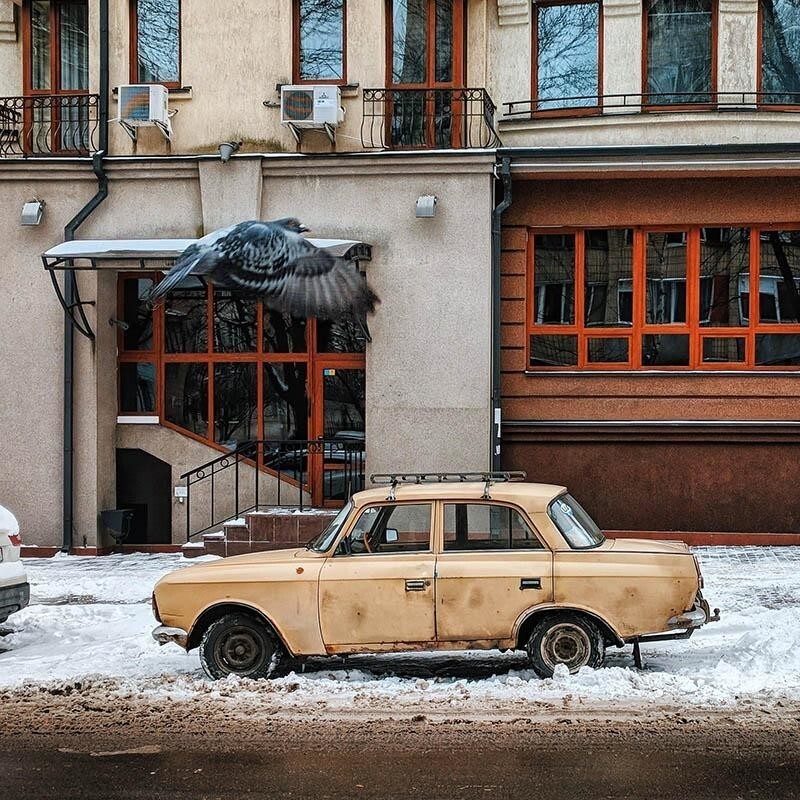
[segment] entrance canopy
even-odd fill
[[[42,256],[44,267],[49,273],[58,299],[71,322],[80,333],[92,340],[96,337],[83,309],[84,305],[94,305],[93,301],[81,301],[76,282],[72,282],[67,299],[56,277],[56,271],[95,270],[143,270],[168,269],[187,247],[195,243],[198,239],[114,239],[110,240],[76,240],[61,243],[47,250]],[[322,239],[307,239],[311,243],[335,256],[356,262],[371,261],[372,246],[356,240]]]
[[[77,240],[61,243],[47,250],[41,257],[46,269],[53,270],[86,269],[90,270],[103,269],[153,269],[161,266],[168,267],[186,248],[195,243],[197,239],[115,239],[111,240]],[[371,261],[371,245],[356,240],[322,239],[309,238],[308,241],[338,257],[355,261]]]

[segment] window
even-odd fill
[[[589,549],[601,545],[605,540],[605,536],[589,515],[570,494],[564,494],[552,501],[548,507],[548,515],[572,549]]]
[[[368,507],[362,513],[351,531],[340,544],[336,552],[336,556],[349,555],[396,553],[414,553],[430,551],[431,511],[432,507],[430,503],[402,504]]]
[[[760,12],[761,20],[761,57],[760,76],[761,102],[765,104],[787,105],[800,104],[800,7],[795,0],[761,0]]]
[[[495,504],[457,503],[446,503],[444,507],[444,552],[525,549],[543,549],[542,544],[518,511],[510,507]]]
[[[658,105],[711,103],[715,87],[715,35],[716,15],[715,0],[650,0],[645,19],[646,74],[644,91],[646,104]]]
[[[599,2],[580,2],[552,3],[546,2],[534,4],[535,14],[533,53],[533,96],[536,100],[534,111],[599,107],[602,89],[601,70],[602,13]]]
[[[345,0],[294,0],[294,38],[295,56],[294,61],[295,81],[326,82],[344,82],[346,75],[346,21]]]
[[[180,0],[132,0],[131,11],[131,81],[135,83],[156,83],[171,87],[179,87],[181,82],[180,67]]]
[[[800,232],[740,227],[686,227],[682,229],[623,229],[529,232],[528,364],[530,369],[733,369],[796,366],[800,352]],[[751,298],[751,285],[759,285],[759,296]]]

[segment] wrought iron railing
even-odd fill
[[[302,508],[331,501],[343,502],[365,487],[365,456],[363,439],[342,437],[310,440],[258,440],[239,444],[235,449],[181,475],[186,487],[186,527],[187,541],[245,513],[280,506]],[[198,504],[204,506],[201,512],[196,511]]]
[[[758,109],[768,111],[800,111],[800,93],[784,92],[754,92],[702,92],[636,93],[596,95],[580,95],[550,98],[537,98],[503,103],[505,119],[527,117],[534,115],[562,115],[594,113],[602,113],[606,111],[638,113],[643,110],[656,109],[660,112],[678,112],[699,108],[706,110],[731,111],[750,111]]]
[[[34,95],[11,97],[0,97],[0,157],[20,156],[87,155],[96,150],[96,138],[99,125],[99,96],[92,94],[71,94],[67,95]]]
[[[363,112],[361,134],[362,143],[365,148],[408,149],[444,149],[493,148],[501,145],[495,126],[496,107],[485,89],[481,88],[376,88],[363,90]]]

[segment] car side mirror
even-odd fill
[[[396,543],[399,538],[397,529],[387,528],[385,532],[385,540],[387,544],[392,543]]]

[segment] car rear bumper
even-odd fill
[[[698,591],[695,601],[691,610],[686,611],[679,615],[670,618],[667,623],[667,627],[671,630],[694,629],[698,628],[710,622],[714,622],[720,620],[720,611],[717,607],[712,612],[708,602],[703,598],[702,593]]]
[[[4,621],[10,614],[18,611],[24,608],[29,604],[30,598],[30,588],[29,583],[24,582],[10,586],[0,586],[0,622]]]
[[[161,625],[152,630],[152,635],[155,641],[162,645],[172,642],[178,644],[181,648],[186,649],[188,644],[188,633],[178,628]]]

